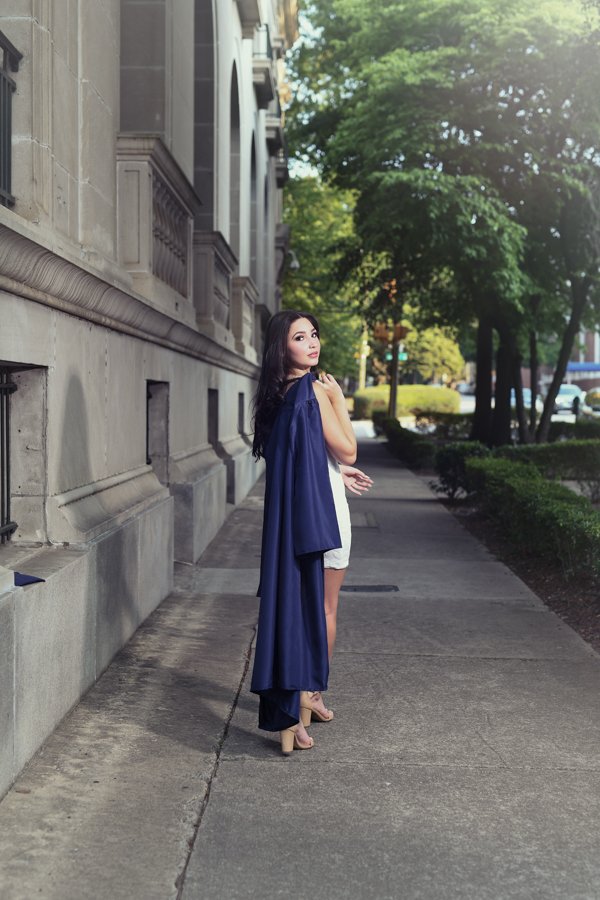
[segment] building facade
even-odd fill
[[[171,590],[174,561],[193,564],[261,472],[251,457],[250,410],[265,323],[278,306],[278,283],[287,252],[285,228],[280,223],[281,189],[288,174],[280,107],[284,51],[296,37],[297,9],[291,0],[0,0],[0,564],[43,577],[46,582],[0,594],[0,787],[2,791],[146,617]]]

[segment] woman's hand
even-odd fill
[[[351,466],[340,464],[340,470],[345,487],[350,491],[358,495],[369,490],[373,483],[372,479],[358,468]]]
[[[333,406],[341,402],[345,407],[346,403],[345,398],[341,387],[337,381],[332,375],[325,373],[321,373],[318,379]]]

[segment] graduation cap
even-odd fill
[[[45,579],[11,570],[0,565],[0,593],[7,591],[16,586],[23,586],[38,582],[44,582]]]

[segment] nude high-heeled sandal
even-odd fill
[[[328,715],[324,715],[322,711],[317,708],[314,702],[314,696],[319,692],[312,692],[303,691],[300,695],[300,710],[302,723],[306,728],[310,724],[313,717],[320,722],[330,722],[334,718],[334,714],[332,710],[327,710]]]
[[[306,746],[300,744],[297,736],[298,724],[287,729],[280,731],[281,749],[283,754],[286,755],[290,754],[294,749],[303,750],[311,749],[314,745],[314,740],[309,738],[310,743]]]

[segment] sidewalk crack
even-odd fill
[[[482,734],[479,729],[475,729],[475,732],[480,739],[489,750],[497,756],[501,763],[503,767],[509,769],[510,767],[509,763],[504,759],[502,755]]]
[[[223,748],[228,736],[230,725],[238,704],[240,696],[249,668],[253,645],[258,627],[255,626],[245,654],[244,666],[235,696],[221,734],[215,754],[215,758],[211,772],[207,780],[207,786],[196,818],[194,822],[192,836],[188,840],[188,849],[183,866],[175,881],[176,894],[174,900],[181,900],[183,893],[187,871],[200,829],[210,798],[212,784],[217,774],[221,759]]]

